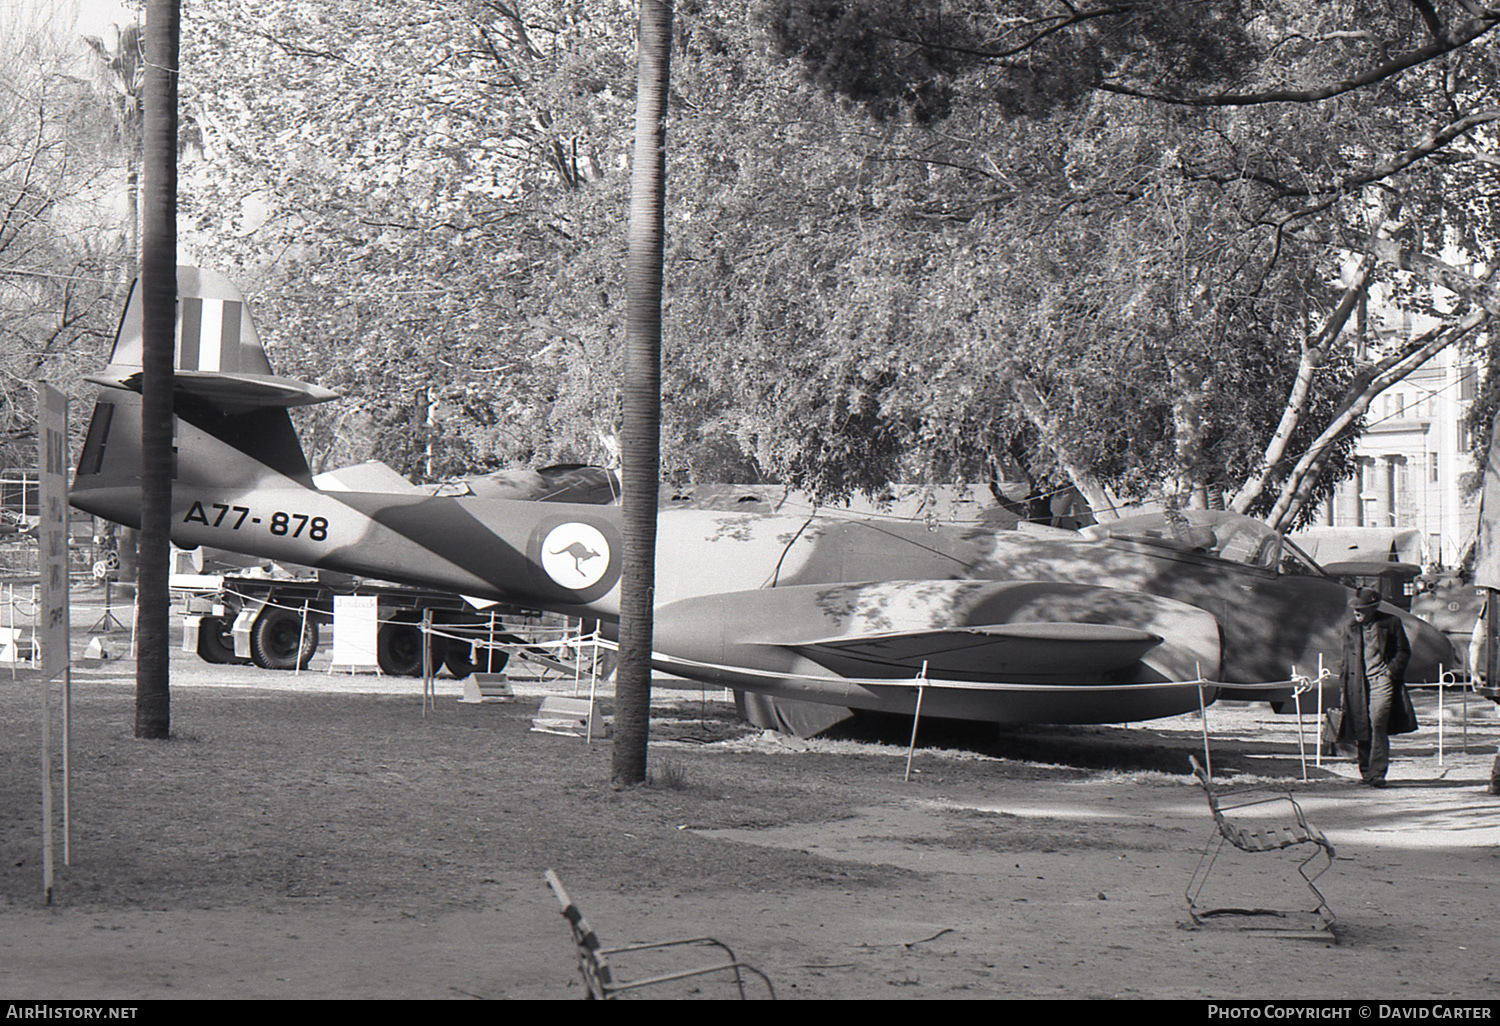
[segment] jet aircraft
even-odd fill
[[[1222,696],[1284,700],[1292,691],[1236,690],[1333,666],[1351,594],[1261,522],[1226,512],[1176,511],[1124,519],[1076,533],[1039,534],[988,526],[685,509],[659,513],[653,663],[663,672],[772,699],[912,715],[921,695],[923,715],[1009,723],[1117,723],[1176,715]],[[618,626],[622,546],[619,508],[599,504],[547,503],[411,488],[320,487],[314,482],[287,408],[337,398],[328,389],[274,375],[243,299],[229,279],[208,270],[181,268],[174,400],[176,457],[171,539],[182,548],[205,546],[598,620],[606,636]],[[73,506],[121,524],[139,525],[141,315],[133,291],[107,369],[89,379],[101,386],[70,494]],[[1432,680],[1455,659],[1444,635],[1408,614],[1401,614],[1414,648],[1409,681]]]

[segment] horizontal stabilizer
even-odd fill
[[[227,412],[237,412],[264,407],[288,407],[314,404],[338,398],[338,393],[320,386],[271,375],[241,374],[176,370],[173,379],[174,392],[191,394]],[[95,384],[141,392],[142,372],[138,368],[131,373],[88,375],[85,379]]]
[[[174,393],[191,395],[231,415],[262,408],[302,406],[326,401],[339,397],[333,390],[275,375],[260,341],[249,307],[239,289],[225,275],[206,269],[179,265],[177,269],[177,294],[174,351]],[[108,387],[141,392],[144,311],[139,280],[133,282],[107,368],[86,380]]]

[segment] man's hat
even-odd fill
[[[1366,587],[1362,587],[1357,590],[1355,596],[1349,601],[1349,608],[1356,610],[1372,610],[1378,607],[1381,601],[1379,593],[1373,589]]]

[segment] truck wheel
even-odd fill
[[[251,632],[251,653],[254,664],[262,668],[277,669],[307,668],[318,646],[319,632],[317,623],[309,619],[303,633],[301,613],[289,609],[266,608],[259,616]]]
[[[491,649],[486,646],[475,646],[462,642],[450,640],[444,659],[444,665],[455,678],[461,679],[473,672],[490,673],[500,673],[509,661],[510,653],[502,649]],[[474,660],[477,652],[479,661]]]
[[[422,631],[416,624],[402,621],[381,624],[377,636],[377,663],[382,673],[395,676],[422,676]],[[444,664],[446,647],[444,638],[432,637],[429,642],[430,659],[434,672]]]
[[[197,654],[206,662],[220,664],[242,663],[235,653],[231,621],[224,618],[212,616],[204,616],[200,618],[197,647]]]

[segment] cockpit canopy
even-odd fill
[[[1207,556],[1247,566],[1274,571],[1281,561],[1283,538],[1262,521],[1232,512],[1215,510],[1169,510],[1158,513],[1145,514],[1091,526],[1080,532],[1094,540],[1120,539],[1154,545]]]

